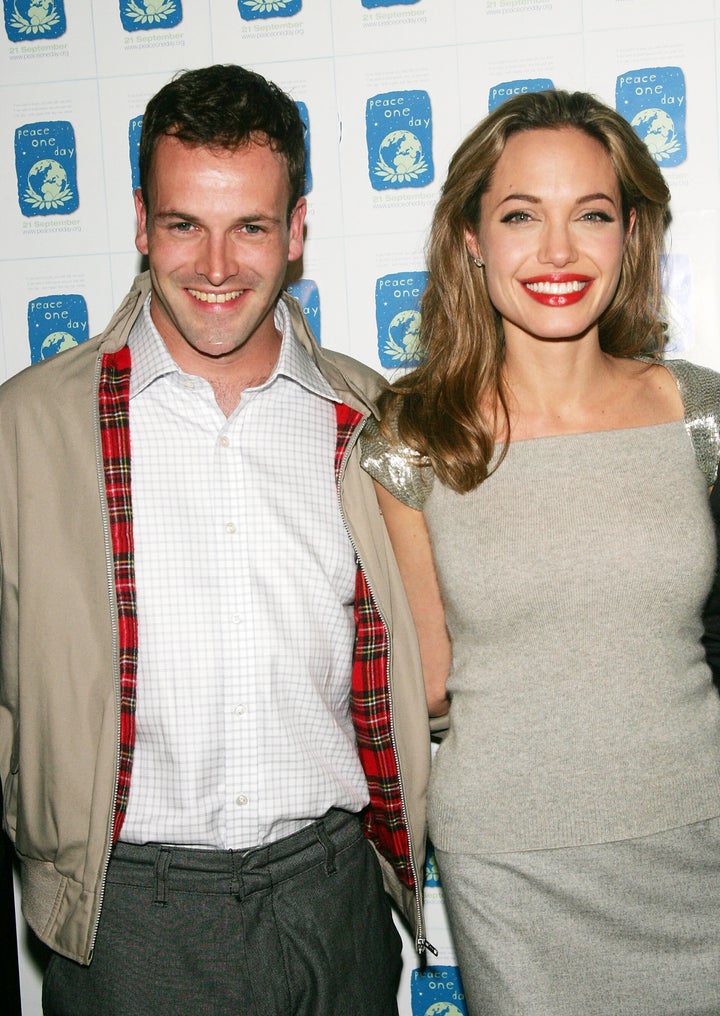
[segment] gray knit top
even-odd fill
[[[690,422],[515,441],[497,471],[471,493],[458,494],[419,471],[411,485],[425,491],[424,505],[453,644],[450,727],[434,762],[428,801],[431,839],[440,850],[461,852],[500,852],[596,843],[639,836],[720,815],[720,699],[712,683],[701,643],[701,611],[713,578],[716,556],[714,529],[707,503],[708,469],[703,476]],[[387,449],[395,476],[394,488],[379,463],[377,435],[370,435],[366,465],[394,493],[402,495],[408,476],[398,483],[397,445]],[[681,386],[690,417],[703,416],[694,394]],[[720,401],[704,413],[717,424]],[[717,386],[718,376],[706,371],[700,380]],[[410,454],[407,468],[419,470]]]

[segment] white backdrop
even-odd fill
[[[634,125],[663,169],[674,197],[665,282],[673,353],[719,369],[720,233],[718,58],[720,51],[720,0],[382,0],[98,0],[3,0],[0,202],[5,218],[0,279],[0,379],[102,329],[140,264],[134,245],[132,194],[138,123],[147,99],[178,70],[219,62],[241,62],[274,79],[296,99],[307,126],[309,175],[307,245],[292,287],[323,345],[347,352],[387,372],[413,364],[426,233],[449,158],[464,134],[494,106],[515,92],[550,87],[590,90],[620,110]],[[435,968],[421,976],[408,938],[400,1000],[401,1016],[455,1016],[466,1013],[433,864],[428,864],[426,893],[430,939],[440,951]],[[24,1015],[40,1016],[39,971],[26,930],[21,928]]]

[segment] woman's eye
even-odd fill
[[[506,214],[501,220],[502,223],[526,222],[531,220],[531,215],[524,211],[516,211]]]
[[[596,222],[611,222],[615,220],[608,213],[601,211],[593,211],[591,212],[584,213],[582,217],[583,221]]]

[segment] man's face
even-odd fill
[[[134,194],[138,221],[136,247],[149,258],[152,287],[151,316],[171,355],[182,369],[200,376],[223,363],[230,366],[277,351],[277,336],[272,313],[289,262],[302,255],[305,201],[301,198],[288,219],[289,184],[286,163],[267,146],[253,143],[233,151],[190,146],[173,137],[163,136],[155,148],[148,185],[148,208],[139,190]]]

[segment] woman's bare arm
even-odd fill
[[[423,513],[402,503],[375,481],[376,493],[393,548],[405,589],[417,633],[421,656],[429,715],[439,716],[448,712],[449,704],[446,689],[446,682],[451,660],[451,649],[429,535]]]

